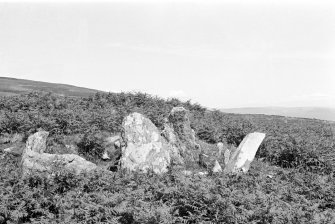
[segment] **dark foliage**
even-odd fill
[[[32,176],[24,180],[18,179],[19,171],[13,158],[1,159],[1,166],[7,169],[0,174],[0,216],[4,223],[25,223],[29,222],[40,223],[201,223],[328,223],[335,222],[335,205],[333,199],[335,195],[335,182],[333,177],[320,175],[307,172],[300,172],[295,169],[285,169],[273,167],[256,161],[247,175],[217,175],[205,177],[197,176],[191,176],[187,177],[174,170],[164,175],[158,176],[151,173],[145,174],[135,173],[129,174],[122,172],[94,172],[76,176],[71,173],[62,171],[57,172],[51,180],[41,176]]]
[[[103,148],[102,140],[106,134],[116,134],[120,132],[123,118],[131,112],[140,112],[152,120],[157,127],[162,128],[165,119],[174,106],[182,106],[189,110],[191,125],[200,140],[210,144],[224,141],[232,146],[238,146],[246,134],[255,131],[265,132],[267,136],[256,156],[264,162],[254,161],[248,174],[240,175],[186,176],[173,169],[165,175],[159,176],[152,173],[147,174],[116,172],[94,172],[77,176],[71,173],[59,170],[51,179],[36,175],[24,180],[20,179],[20,157],[0,152],[0,223],[187,223],[335,223],[335,184],[333,170],[335,163],[335,151],[334,124],[317,120],[290,118],[275,116],[225,114],[218,111],[210,111],[198,105],[173,99],[166,100],[141,93],[98,94],[84,98],[62,97],[44,93],[31,93],[26,95],[0,98],[0,147],[5,147],[21,137],[24,142],[28,136],[40,128],[50,132],[50,141],[47,145],[60,144],[72,136],[76,136],[75,142],[79,148],[78,152],[92,160],[101,156]]]

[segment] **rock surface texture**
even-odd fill
[[[126,143],[126,147],[122,148],[122,155],[120,161],[121,168],[123,168],[132,171],[139,170],[137,171],[147,172],[148,170],[152,170],[156,173],[163,173],[168,171],[168,167],[171,161],[170,152],[170,147],[167,143],[165,139],[160,135],[160,131],[158,129],[149,119],[138,113],[132,113],[125,118],[123,122],[123,138]]]
[[[229,162],[230,158],[231,151],[227,148],[224,153],[224,162],[225,166],[227,166]]]
[[[229,173],[232,172],[234,173],[243,171],[244,173],[248,171],[250,167],[250,165],[253,160],[260,145],[265,137],[265,134],[263,133],[254,132],[247,135],[240,144],[238,148],[235,150],[231,156],[229,161],[224,170],[225,173]]]
[[[217,146],[219,151],[218,152],[219,156],[223,155],[222,154],[225,150],[224,144],[222,142],[218,142],[220,143],[217,143]]]
[[[39,131],[28,138],[25,149],[23,150],[21,163],[22,167],[22,175],[24,176],[28,174],[35,173],[46,173],[51,174],[54,168],[65,169],[73,172],[78,174],[84,171],[89,171],[96,168],[96,165],[92,163],[77,155],[71,154],[63,154],[61,155],[45,153],[44,152],[46,148],[46,141],[49,133],[45,131]]]
[[[178,164],[183,164],[187,161],[194,162],[198,161],[200,151],[200,147],[196,142],[195,134],[194,130],[190,127],[189,112],[185,108],[181,107],[174,107],[169,114],[168,119],[164,127],[163,135],[167,140],[172,147],[172,160]]]
[[[184,142],[190,146],[191,147],[196,147],[195,136],[195,134],[190,125],[189,114],[189,113],[185,108],[181,107],[174,107],[171,111],[169,115],[168,120],[172,127],[174,131],[182,142]]]
[[[121,137],[118,135],[109,137],[103,139],[103,141],[102,145],[104,149],[104,152],[101,159],[106,160],[116,161],[120,159],[121,153]]]

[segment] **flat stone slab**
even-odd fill
[[[242,172],[241,171],[245,173],[249,170],[251,162],[253,161],[257,151],[260,145],[264,139],[265,138],[265,134],[263,133],[255,132],[247,135],[243,140],[238,147],[231,156],[227,165],[225,168],[224,172],[227,173],[234,172],[232,173],[240,172]]]

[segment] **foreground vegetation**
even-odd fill
[[[201,141],[212,144],[222,141],[234,146],[238,145],[246,134],[253,131],[264,131],[267,135],[248,174],[240,175],[185,176],[175,169],[164,175],[115,172],[94,172],[78,176],[60,171],[51,180],[41,176],[33,176],[26,180],[21,180],[19,166],[20,156],[0,153],[0,223],[129,223],[292,223],[335,223],[335,182],[334,178],[335,148],[334,125],[324,121],[273,116],[224,114],[218,111],[210,111],[198,105],[173,99],[167,100],[141,93],[98,94],[84,98],[61,97],[51,94],[37,92],[24,95],[0,98],[0,149],[19,143],[17,139],[24,142],[28,136],[41,128],[51,133],[47,146],[50,152],[65,153],[61,151],[69,141],[74,142],[83,156],[98,163],[102,149],[101,136],[107,133],[118,134],[121,130],[122,119],[131,112],[140,112],[152,120],[161,129],[165,118],[174,106],[183,106],[190,110],[192,127]]]
[[[7,162],[0,165],[5,168],[0,174],[0,194],[1,198],[0,209],[0,215],[4,223],[23,223],[27,222],[42,223],[185,223],[328,223],[334,223],[335,219],[335,179],[330,176],[323,176],[308,172],[298,172],[294,169],[286,169],[269,166],[263,163],[255,161],[249,173],[245,175],[217,175],[205,177],[199,176],[185,176],[176,171],[160,176],[153,174],[98,172],[78,176],[62,172],[57,173],[52,181],[40,176],[33,176],[25,181],[20,180],[16,162],[11,157]]]

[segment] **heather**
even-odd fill
[[[190,111],[191,126],[194,130],[203,148],[210,150],[218,142],[224,142],[233,147],[237,147],[247,133],[254,131],[264,132],[268,135],[259,149],[251,168],[247,174],[211,174],[207,176],[192,175],[186,177],[180,170],[172,168],[168,173],[162,175],[137,173],[97,171],[76,176],[72,173],[59,170],[52,179],[39,175],[33,175],[27,179],[20,179],[20,156],[8,154],[1,151],[0,158],[0,223],[183,223],[335,223],[335,205],[333,201],[335,189],[334,172],[335,153],[334,124],[319,120],[259,115],[240,115],[223,113],[217,110],[210,110],[190,101],[182,102],[177,99],[164,99],[142,93],[98,93],[86,98],[66,97],[40,92],[33,92],[25,95],[0,98],[0,147],[3,149],[13,144],[22,144],[30,134],[42,129],[50,132],[49,149],[54,153],[61,153],[68,141],[74,142],[78,148],[79,154],[98,164],[103,164],[100,158],[103,148],[101,137],[109,133],[117,134],[121,132],[123,118],[132,112],[138,112],[149,118],[158,128],[162,128],[165,119],[173,107],[182,106]]]

